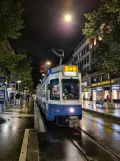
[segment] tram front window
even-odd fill
[[[63,99],[72,100],[78,100],[79,98],[79,80],[77,79],[62,79],[62,91]]]

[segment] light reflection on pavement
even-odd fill
[[[83,101],[82,103],[82,107],[88,109],[95,111],[97,111],[103,113],[107,113],[115,116],[120,117],[120,104],[115,104],[115,109],[111,109],[105,108],[103,110],[102,105],[96,105],[96,101]]]
[[[0,125],[0,161],[18,161],[20,153],[22,143],[24,134],[24,130],[27,128],[33,128],[34,126],[34,118],[32,117],[20,117],[14,116],[14,118],[12,114],[11,115],[11,116],[6,115],[6,117],[4,114],[4,118],[8,119],[10,120],[6,123]]]
[[[83,118],[81,122],[80,123],[80,127],[84,130],[86,131],[99,140],[108,147],[119,155],[120,153],[120,134],[119,134],[112,129],[113,127],[116,130],[120,130],[120,125],[118,125],[116,124],[101,118],[99,118],[96,116],[85,113],[83,116]],[[104,126],[101,125],[103,124]],[[85,114],[85,118],[84,116]]]

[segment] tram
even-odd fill
[[[48,70],[48,73],[41,83],[37,88],[36,98],[38,103],[39,104],[41,109],[45,116],[47,121],[56,121],[56,123],[60,126],[65,125],[69,125],[69,127],[79,126],[79,122],[82,117],[82,112],[81,93],[81,75],[78,71],[78,67],[74,65],[62,65]]]

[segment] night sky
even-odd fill
[[[72,51],[79,41],[82,35],[82,27],[83,29],[85,19],[84,18],[84,13],[86,13],[98,8],[100,4],[100,0],[20,0],[22,1],[22,5],[24,9],[23,16],[25,28],[22,32],[22,36],[17,40],[11,41],[11,45],[16,52],[19,49],[25,49],[30,56],[32,57],[33,75],[34,82],[37,83],[37,82],[40,77],[39,68],[39,64],[40,60],[50,60],[55,65],[59,63],[58,59],[51,51],[52,48],[57,49],[64,49],[65,53],[65,57],[64,60],[65,62],[70,55]],[[66,23],[64,20],[64,16],[66,13],[70,13],[72,15],[72,19],[71,23]]]

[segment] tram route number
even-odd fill
[[[77,72],[77,70],[76,66],[65,66],[64,71],[65,72]]]

